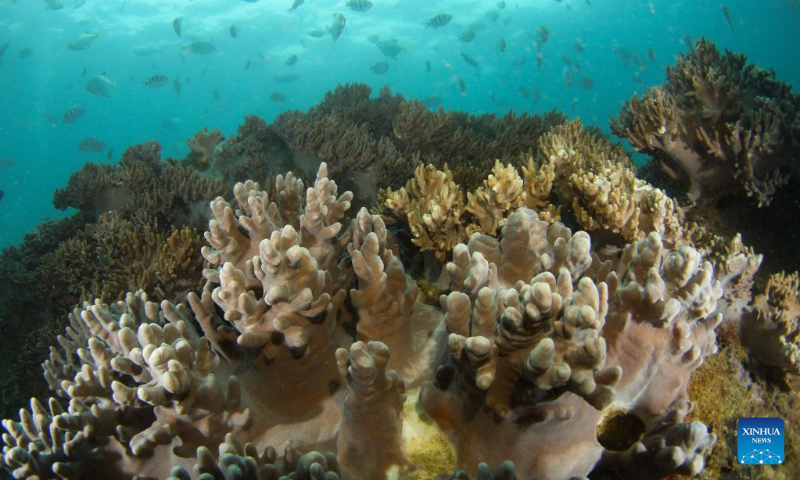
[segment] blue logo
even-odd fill
[[[779,418],[743,418],[738,421],[737,432],[737,454],[740,464],[756,465],[760,464],[771,465],[784,463],[784,421]]]

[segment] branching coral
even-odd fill
[[[789,86],[775,80],[774,72],[766,72],[746,62],[745,56],[727,51],[722,55],[711,41],[700,39],[688,54],[681,54],[675,66],[666,68],[668,80],[664,85],[647,90],[641,99],[635,96],[628,102],[612,125],[614,133],[627,139],[635,149],[652,155],[672,178],[682,178],[687,182],[690,199],[697,202],[702,196],[715,197],[726,194],[728,189],[738,185],[742,192],[755,199],[759,206],[767,205],[777,189],[789,180],[784,167],[797,168],[794,160],[799,145],[795,126],[800,96],[791,92]]]

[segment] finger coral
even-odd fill
[[[768,205],[777,189],[787,182],[790,169],[796,169],[797,145],[796,115],[800,104],[800,96],[792,93],[789,85],[776,80],[774,72],[767,72],[747,62],[745,56],[727,51],[723,54],[708,40],[700,39],[687,54],[681,54],[675,65],[667,68],[667,82],[660,87],[650,88],[641,98],[634,95],[611,124],[614,133],[628,140],[633,147],[652,156],[671,177],[684,180],[691,201],[697,201],[702,197],[715,198],[734,188],[755,200],[759,207]]]

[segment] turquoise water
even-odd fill
[[[308,0],[295,11],[288,11],[292,0],[263,0],[253,3],[236,0],[85,0],[63,0],[63,8],[51,11],[42,0],[2,0],[0,7],[0,46],[9,44],[0,60],[0,189],[6,193],[0,202],[0,248],[18,243],[26,232],[42,221],[71,214],[52,208],[52,193],[86,162],[114,162],[127,146],[153,139],[162,142],[164,155],[181,158],[187,153],[186,140],[203,127],[219,128],[229,136],[248,113],[270,120],[286,109],[307,109],[340,83],[363,82],[377,90],[386,84],[403,96],[423,99],[438,95],[444,108],[477,112],[542,112],[555,108],[608,131],[608,120],[632,94],[664,81],[664,71],[687,46],[685,40],[706,36],[719,46],[746,54],[751,62],[777,71],[778,78],[797,87],[800,82],[799,46],[800,13],[792,0],[728,2],[733,27],[731,31],[718,2],[575,0],[508,1],[502,10],[495,1],[461,1],[375,0],[372,9],[361,13],[346,8],[344,0]],[[330,24],[336,12],[346,15],[347,27],[334,45],[330,37],[314,38],[306,33]],[[110,99],[93,95],[84,88],[91,77],[103,73],[116,84]],[[396,59],[386,58],[370,39],[373,34],[384,40],[396,39],[403,50]],[[101,153],[83,152],[77,148],[83,138],[100,138],[106,146]],[[540,69],[536,57],[537,29],[543,25],[549,32]],[[427,29],[424,22],[442,12],[454,16],[443,28]],[[99,34],[85,50],[72,50],[67,46],[86,33]],[[75,106],[85,106],[87,112],[74,123],[62,123],[64,112]],[[183,48],[197,41],[210,42],[216,51],[197,55]],[[169,77],[165,87],[149,88],[142,83],[154,74]],[[371,72],[371,64],[388,61],[390,70],[382,75]],[[470,28],[477,36],[472,43],[460,43],[458,37]],[[277,83],[274,76],[296,74],[297,81]],[[172,27],[175,18],[182,17],[180,39]],[[478,67],[471,66],[461,57],[462,52],[476,59]],[[172,88],[176,75],[182,80],[180,96]],[[270,99],[276,91],[287,98],[281,104]],[[284,61],[293,54],[299,59],[293,66]],[[506,50],[499,53],[497,45],[504,38]],[[229,32],[233,24],[239,29],[236,39]],[[573,85],[567,86],[568,71],[573,72]]]

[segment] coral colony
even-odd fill
[[[751,296],[763,258],[733,233],[718,234],[696,214],[704,202],[731,190],[753,197],[752,210],[765,209],[780,187],[791,181],[789,160],[797,153],[797,96],[769,74],[702,40],[668,72],[668,83],[628,102],[613,128],[684,183],[695,208],[640,178],[624,150],[599,133],[553,112],[543,116],[476,117],[428,108],[385,91],[372,100],[368,86],[341,86],[308,112],[285,112],[272,127],[252,116],[231,140],[214,130],[196,134],[187,159],[162,161],[155,142],[128,149],[118,167],[87,165],[55,196],[56,205],[78,207],[88,225],[49,256],[48,273],[74,288],[64,296],[81,300],[43,367],[53,398],[32,401],[16,420],[4,420],[2,463],[16,478],[329,479],[430,478],[583,479],[593,472],[646,480],[701,473],[713,450],[725,448],[720,424],[691,417],[697,400],[689,395],[693,372],[718,355],[719,342],[741,341],[761,367],[800,373],[800,347],[796,337],[800,286],[797,275],[773,272],[755,299]],[[91,268],[92,279],[79,276],[79,268]],[[245,177],[272,178],[263,186]],[[204,225],[204,242],[192,227]],[[383,186],[377,195],[363,186]]]

